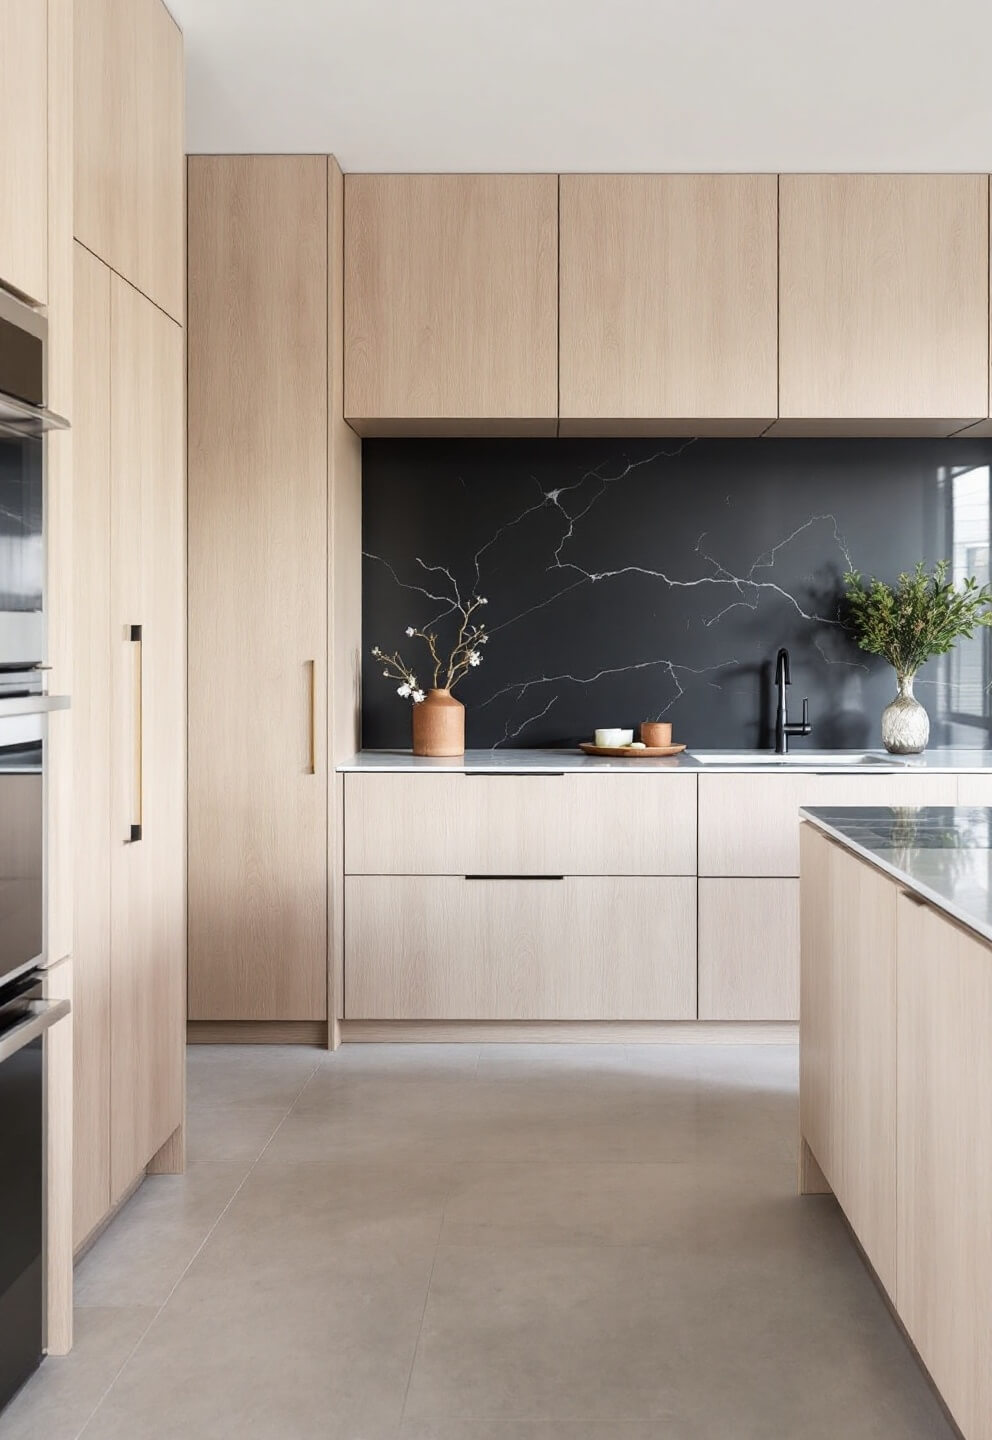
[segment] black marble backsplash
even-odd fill
[[[402,652],[424,684],[431,678],[423,645],[403,632],[435,621],[441,639],[450,638],[452,603],[477,591],[489,600],[484,615],[491,637],[482,665],[470,672],[455,692],[466,705],[469,747],[557,745],[591,737],[594,727],[670,718],[677,739],[697,747],[764,747],[772,744],[774,656],[782,644],[792,651],[791,715],[798,720],[803,696],[809,697],[813,734],[793,749],[879,746],[879,714],[896,689],[888,666],[856,649],[841,621],[842,576],[848,566],[889,579],[918,561],[948,558],[962,574],[989,575],[991,441],[972,440],[365,440],[363,447],[363,745],[368,748],[409,747],[409,707],[368,654],[373,645]],[[989,635],[983,632],[920,673],[916,692],[931,715],[931,744],[990,744]]]

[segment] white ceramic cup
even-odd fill
[[[596,746],[602,748],[617,748],[630,745],[633,739],[633,729],[601,728],[595,730],[594,738]]]

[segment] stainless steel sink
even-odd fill
[[[780,755],[770,751],[690,751],[689,756],[701,765],[731,767],[756,766],[773,768],[794,767],[821,769],[846,769],[875,767],[879,766],[897,768],[911,764],[909,760],[880,752],[857,752],[835,751],[826,752],[796,751],[786,755]]]

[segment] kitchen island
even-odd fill
[[[992,902],[992,809],[954,806],[802,809],[801,814],[800,1188],[806,1193],[831,1190],[938,1390],[967,1440],[985,1440],[992,1432],[992,1105]]]

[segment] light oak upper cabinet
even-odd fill
[[[558,181],[555,175],[347,175],[345,183],[345,416],[360,434],[421,433],[555,434],[557,411],[557,273]]]
[[[161,0],[75,0],[75,105],[75,203],[74,232],[77,238],[175,319],[184,320],[183,133],[183,37]]]
[[[44,0],[0,0],[0,196],[0,285],[22,292],[34,302],[48,302],[48,132],[47,41],[48,7]]]
[[[783,175],[780,179],[780,418],[775,434],[947,434],[989,414],[989,232],[988,177],[983,175]]]
[[[74,539],[77,556],[74,603],[75,942],[74,1055],[75,1242],[81,1243],[182,1125],[185,988],[185,534],[182,329],[162,311],[77,243],[75,257]]]
[[[560,183],[560,434],[666,433],[688,433],[759,434],[777,415],[776,286],[777,187],[775,175],[562,175]]]
[[[200,156],[189,159],[189,451],[190,755],[189,1018],[194,1020],[321,1021],[327,1017],[328,794],[326,761],[328,568],[328,165],[325,156]]]

